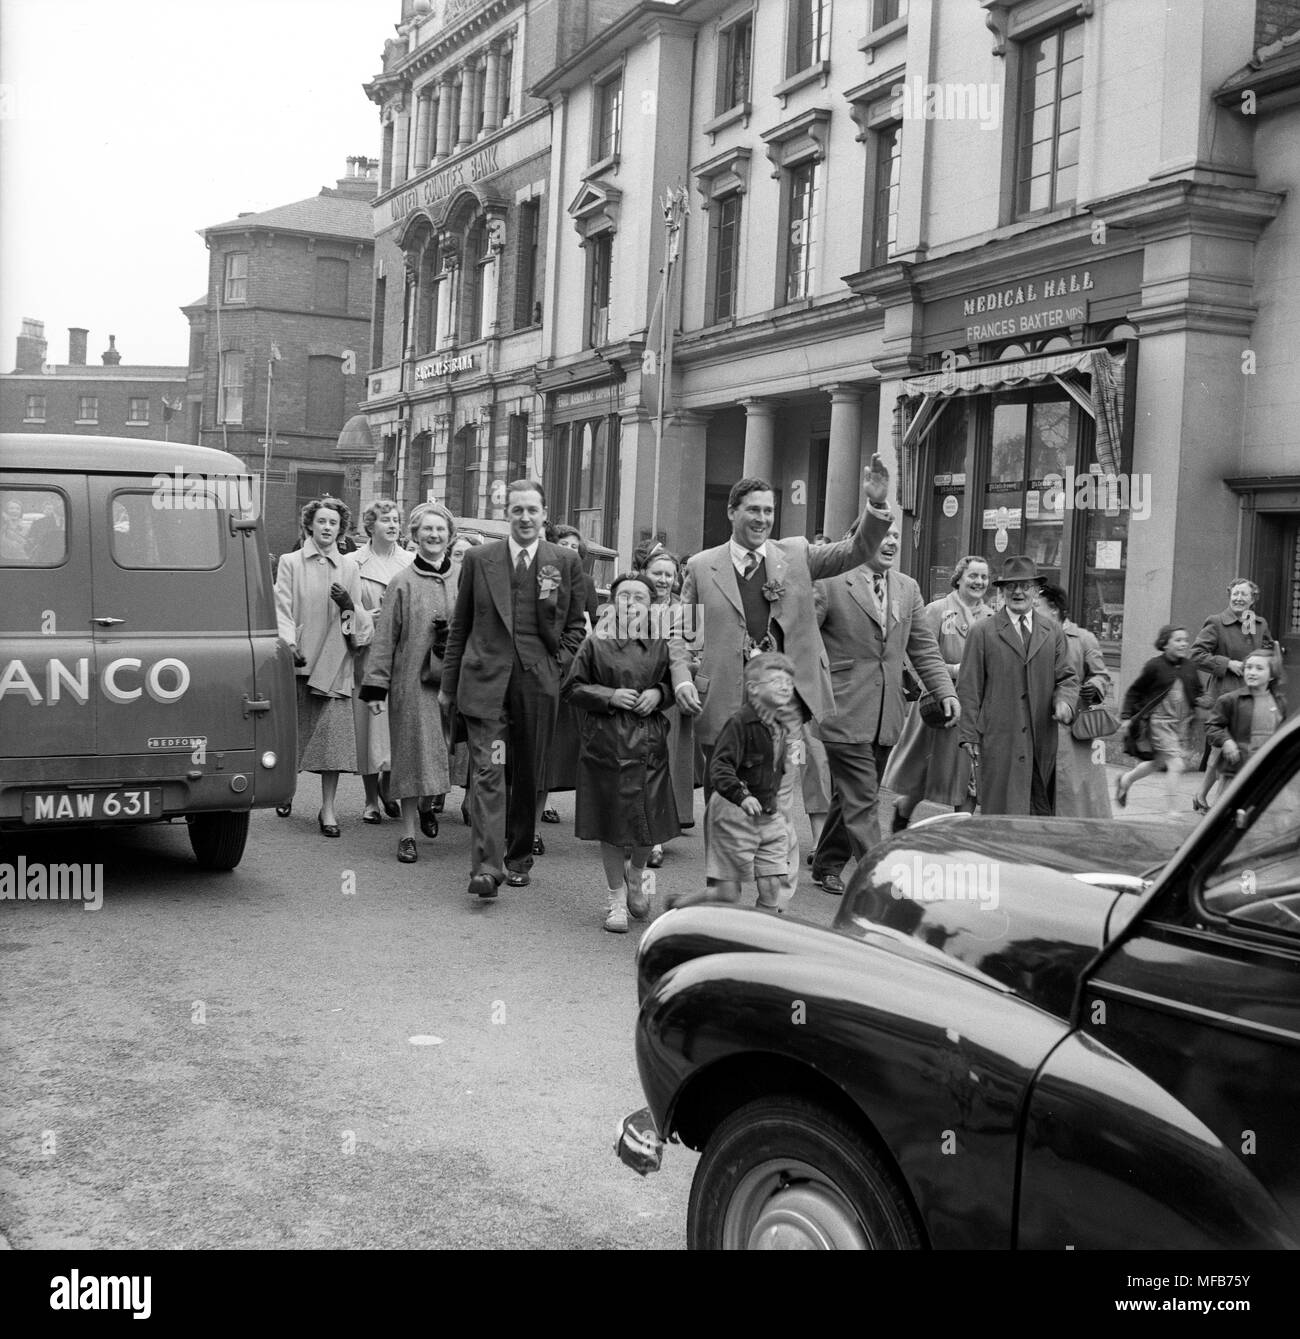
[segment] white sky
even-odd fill
[[[382,50],[401,14],[397,0],[0,0],[0,371],[11,371],[22,317],[44,320],[49,362],[66,363],[69,325],[89,328],[88,362],[97,364],[112,332],[125,363],[184,365],[188,356],[188,325],[179,308],[205,291],[207,254],[197,230],[239,215],[306,198],[345,175],[348,155],[379,156],[379,113],[360,88],[380,71]]]

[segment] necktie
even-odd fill
[[[1019,634],[1024,650],[1028,651],[1030,640],[1030,631],[1026,620],[1022,615],[1016,619]]]
[[[884,575],[876,572],[873,576],[873,586],[877,607],[883,619],[885,613],[886,603],[886,588]]]
[[[521,550],[517,561],[515,573],[516,585],[520,584],[526,579],[529,565],[526,551]]]
[[[753,551],[749,551],[746,555],[745,560],[745,565],[744,576],[746,580],[752,577],[760,562],[760,559],[757,553]]]

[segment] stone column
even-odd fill
[[[860,503],[859,469],[862,420],[862,390],[849,384],[827,387],[831,397],[831,417],[825,510],[820,527],[832,543],[841,538],[857,516]]]
[[[453,128],[451,122],[453,91],[451,76],[446,74],[439,83],[439,89],[435,144],[435,161],[440,161],[449,155],[451,148]]]
[[[483,65],[477,62],[472,65],[473,83],[473,99],[470,124],[471,137],[475,139],[479,136],[484,116],[485,75]]]
[[[486,59],[483,129],[486,134],[499,128],[501,124],[500,71],[501,51],[497,43],[488,48]]]
[[[398,185],[406,181],[409,176],[411,115],[408,107],[399,112],[395,120],[393,156],[393,186]]]
[[[417,175],[428,167],[430,158],[430,125],[432,109],[430,91],[426,89],[420,92],[416,105],[416,127],[415,140],[414,171]]]
[[[460,71],[460,86],[458,126],[455,150],[459,151],[469,145],[473,139],[472,120],[474,98],[473,94],[475,79],[471,67],[465,64]]]
[[[744,476],[771,480],[774,466],[775,416],[776,407],[772,402],[758,398],[749,398],[738,401],[746,410],[746,423],[743,472]]]
[[[698,550],[702,542],[706,477],[708,411],[679,410],[671,416],[665,426],[660,461],[659,528],[666,533],[667,547],[677,553]]]

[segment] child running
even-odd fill
[[[1245,687],[1221,695],[1217,700],[1207,727],[1207,737],[1211,745],[1222,750],[1218,774],[1225,779],[1235,774],[1249,757],[1260,749],[1280,726],[1286,714],[1285,701],[1277,689],[1274,664],[1271,652],[1253,651],[1245,659],[1241,670]]]

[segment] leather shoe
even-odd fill
[[[362,822],[369,824],[380,824],[383,820],[383,816],[378,809],[372,808],[368,808],[363,811]]]
[[[662,867],[664,859],[664,847],[660,844],[656,844],[652,848],[647,860],[647,867],[652,869]]]
[[[845,890],[845,885],[838,874],[831,872],[821,872],[814,870],[812,876],[812,881],[830,895],[842,895]]]
[[[507,872],[505,881],[508,886],[514,888],[529,886],[531,880],[530,876],[527,872],[510,870]]]
[[[418,859],[418,852],[416,844],[413,838],[404,837],[399,841],[397,858],[400,863],[415,863]]]
[[[279,805],[277,805],[275,811],[278,817],[285,818],[290,817],[292,810],[292,800]]]
[[[541,821],[550,824],[559,824],[561,819],[557,811],[553,808],[547,807],[543,812],[541,816]]]
[[[434,813],[440,814],[444,813],[446,795],[443,793],[433,797],[431,808]]]
[[[536,856],[540,856],[545,854],[545,845],[541,835],[535,835],[533,840],[532,849],[532,854]]]
[[[323,810],[318,813],[318,825],[320,830],[323,835],[329,838],[338,838],[341,834],[340,828],[338,824],[326,824],[323,819]]]
[[[421,810],[419,814],[419,824],[421,832],[428,838],[432,839],[437,837],[439,832],[439,824],[436,814],[431,810]]]
[[[497,899],[497,883],[493,876],[486,874],[475,875],[470,879],[468,891],[471,896],[476,896],[481,899]]]

